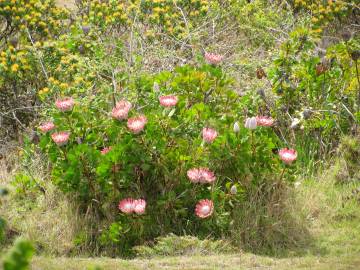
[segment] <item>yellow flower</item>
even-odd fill
[[[64,89],[68,88],[68,84],[66,83],[61,83],[60,86],[60,88]]]
[[[17,64],[13,64],[11,67],[11,71],[15,73],[16,72],[18,71],[19,67],[19,65]]]

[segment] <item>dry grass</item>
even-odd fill
[[[37,247],[40,251],[53,255],[60,254],[64,255],[70,253],[74,247],[73,240],[77,231],[78,231],[82,223],[76,217],[73,205],[51,183],[46,175],[44,175],[45,170],[42,167],[39,160],[34,159],[34,163],[31,169],[33,177],[37,179],[42,187],[46,190],[45,195],[39,191],[28,190],[23,194],[17,194],[15,188],[11,183],[18,169],[9,159],[5,162],[3,159],[0,163],[0,186],[5,186],[10,190],[10,194],[2,200],[2,204],[0,204],[0,210],[1,214],[7,221],[7,231],[11,233],[10,238],[14,238],[19,234],[31,240]]]

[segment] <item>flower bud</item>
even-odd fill
[[[235,122],[233,127],[233,131],[236,133],[238,133],[240,131],[240,127],[238,122]]]
[[[351,56],[352,60],[357,61],[360,57],[360,50],[355,50],[351,52]]]
[[[262,78],[266,77],[266,74],[263,68],[259,67],[256,71],[256,75],[258,79],[262,79]]]
[[[247,118],[245,122],[245,128],[253,130],[254,128],[255,130],[257,126],[257,122],[256,117],[250,117],[252,118]]]
[[[237,194],[237,189],[236,185],[233,185],[230,189],[230,193],[233,195]]]
[[[344,41],[346,42],[350,40],[352,36],[351,32],[346,30],[341,34],[341,35]]]
[[[88,35],[90,31],[90,26],[84,25],[83,27],[82,25],[82,30],[85,35]]]
[[[312,113],[312,111],[308,109],[305,109],[302,113],[303,118],[306,120],[310,118]]]

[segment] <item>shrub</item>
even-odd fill
[[[319,37],[317,33],[307,28],[298,28],[290,34],[290,38],[281,45],[281,49],[268,72],[269,77],[272,83],[272,89],[276,97],[276,102],[272,108],[280,124],[281,132],[287,139],[297,143],[304,152],[312,152],[315,159],[318,154],[328,153],[337,142],[342,134],[350,131],[360,121],[357,116],[358,77],[356,69],[356,62],[351,56],[351,52],[358,50],[360,45],[356,38],[330,45],[324,49],[318,47]],[[263,107],[268,108],[269,104],[266,98]],[[316,137],[316,141],[310,139]],[[316,145],[309,148],[311,144]]]
[[[117,88],[104,84],[97,86],[96,93],[80,91],[75,88],[67,89],[60,94],[56,105],[49,109],[46,120],[53,120],[56,128],[42,135],[40,146],[47,154],[52,164],[52,179],[64,192],[76,194],[84,213],[91,214],[99,220],[107,219],[113,223],[108,229],[99,228],[93,232],[96,239],[101,229],[101,243],[116,242],[121,252],[126,252],[133,246],[171,232],[177,234],[189,233],[203,237],[207,236],[218,237],[227,234],[232,218],[232,208],[238,206],[247,190],[264,182],[281,181],[291,176],[290,170],[284,175],[285,167],[272,151],[283,144],[269,126],[259,119],[246,128],[240,123],[245,122],[245,115],[257,115],[256,101],[249,96],[240,98],[231,88],[231,81],[218,66],[204,64],[198,67],[188,66],[177,67],[173,72],[164,71],[156,75],[141,75],[123,80],[123,91],[119,92]],[[194,212],[195,204],[204,199],[211,200],[197,206],[197,214],[201,217],[212,216],[205,219],[197,218]],[[75,104],[64,96],[72,96]],[[123,213],[115,208],[121,199],[119,206]],[[142,213],[146,204],[144,215],[135,214]],[[237,129],[232,128],[237,121]],[[256,122],[262,126],[256,128]]]
[[[155,37],[155,35],[161,38],[155,29],[159,29],[163,33],[178,37],[182,37],[196,26],[196,22],[198,17],[206,14],[210,6],[210,1],[204,0],[197,0],[165,1],[148,1],[150,0],[141,1],[137,0],[133,1],[124,1],[120,3],[117,1],[89,1],[83,0],[78,3],[79,16],[85,27],[94,26],[100,29],[107,30],[116,30],[120,32],[129,28],[138,27],[139,22],[146,25],[145,35],[149,37]]]
[[[4,29],[0,38],[0,100],[1,128],[6,127],[2,132],[6,133],[10,138],[17,134],[18,129],[24,129],[31,119],[34,113],[33,107],[36,102],[36,94],[34,89],[43,87],[41,76],[47,77],[46,70],[42,64],[42,57],[39,48],[42,42],[58,35],[68,14],[65,10],[56,7],[53,0],[36,1],[32,0],[27,0],[9,1],[8,0],[0,2],[0,15]]]
[[[10,250],[5,258],[4,257],[3,264],[4,270],[25,270],[29,269],[29,262],[34,252],[34,248],[32,246],[30,242],[23,239],[18,239],[15,243],[11,250]]]

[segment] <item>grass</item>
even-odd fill
[[[161,258],[155,258],[147,260],[124,260],[104,258],[87,259],[73,258],[58,258],[54,259],[50,258],[38,257],[34,258],[31,269],[73,270],[88,269],[99,267],[102,269],[114,270],[157,269],[169,269],[200,270],[221,269],[225,270],[256,269],[275,269],[279,270],[286,269],[306,269],[327,270],[334,269],[338,270],[343,269],[359,269],[360,261],[360,256],[352,255],[347,255],[336,257],[320,257],[312,256],[292,258],[278,259],[250,254],[238,254],[234,255],[200,256],[173,257]]]

